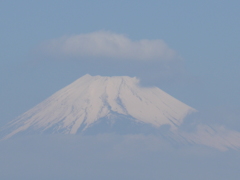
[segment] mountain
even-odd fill
[[[159,135],[168,141],[180,144],[201,144],[224,150],[227,148],[239,149],[240,145],[239,141],[240,137],[240,133],[227,130],[220,127],[212,127],[205,125],[198,125],[195,132],[184,132],[181,128],[184,119],[187,115],[196,111],[195,109],[183,103],[156,87],[147,88],[139,87],[139,79],[125,76],[106,77],[85,75],[66,87],[60,90],[39,104],[17,118],[8,124],[0,130],[3,139],[9,138],[17,134],[72,134],[82,133],[83,134],[89,134],[106,133],[110,132],[123,134],[130,133],[150,133]]]
[[[10,137],[18,133],[25,131],[58,133],[71,134],[75,134],[79,131],[85,131],[99,120],[104,118],[111,120],[118,118],[122,119],[130,119],[134,122],[148,124],[154,127],[159,127],[162,125],[166,124],[170,125],[173,129],[178,127],[182,122],[184,117],[195,110],[174,98],[156,87],[150,88],[143,88],[138,85],[139,81],[138,79],[125,76],[107,77],[85,75],[69,85],[54,94],[50,97],[22,115],[8,125],[5,129],[12,131],[5,137]]]

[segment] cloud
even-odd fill
[[[231,151],[227,152],[220,152],[204,147],[196,147],[194,146],[186,148],[178,147],[174,148],[164,144],[158,137],[152,136],[137,135],[125,136],[109,134],[95,136],[70,136],[66,135],[46,136],[30,136],[14,138],[8,140],[0,143],[0,179],[20,179],[18,180],[33,179],[39,180],[48,179],[56,179],[60,180],[71,179],[71,180],[80,179],[128,180],[137,179],[143,180],[176,179],[192,180],[213,179],[223,180],[228,179],[238,179],[240,175],[239,167],[240,165],[239,157],[240,153]]]
[[[177,57],[176,52],[168,47],[166,43],[162,40],[158,39],[154,40],[143,39],[138,41],[134,41],[123,35],[104,31],[85,34],[75,35],[68,37],[63,37],[47,41],[43,46],[44,51],[55,56],[60,56],[80,58],[101,58],[127,60],[156,61],[164,61],[174,59]]]

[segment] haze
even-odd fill
[[[0,1],[1,26],[0,57],[0,128],[10,121],[28,110],[71,82],[88,73],[92,75],[113,76],[125,75],[140,78],[142,87],[156,86],[183,102],[198,110],[196,114],[186,119],[187,122],[221,126],[230,130],[240,131],[240,98],[239,94],[240,88],[239,80],[240,76],[240,47],[239,42],[240,22],[240,2],[235,0],[225,1],[186,1],[182,2],[154,1],[108,1],[54,1],[50,0],[34,1],[25,0],[21,1]],[[238,151],[231,150],[223,152],[203,146],[185,147],[172,147],[153,136],[137,135],[129,135],[125,136],[106,134],[95,137],[67,136],[47,136],[19,137],[0,142],[0,179],[93,179],[200,179],[232,179],[239,179],[240,155]],[[191,126],[187,129],[192,132]]]

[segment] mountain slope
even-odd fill
[[[183,118],[188,114],[195,111],[195,110],[164,92],[157,87],[149,88],[143,88],[138,85],[139,79],[125,76],[113,77],[106,77],[85,75],[66,87],[57,92],[47,99],[22,115],[15,120],[11,122],[2,130],[6,136],[5,138],[8,138],[18,133],[27,131],[43,133],[45,132],[54,133],[75,134],[80,131],[84,131],[94,124],[97,121],[102,118],[106,118],[111,120],[111,116],[121,115],[130,119],[138,123],[144,123],[156,127],[166,124],[170,125],[171,129],[175,129],[183,122]]]

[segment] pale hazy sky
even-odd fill
[[[70,83],[85,74],[110,76],[119,75],[137,76],[141,79],[144,86],[157,86],[185,103],[199,110],[199,117],[203,122],[223,124],[232,129],[240,131],[240,98],[239,94],[240,90],[240,50],[240,2],[236,0],[225,1],[221,0],[207,0],[197,1],[185,0],[181,1],[143,0],[125,0],[113,1],[107,0],[101,1],[91,0],[87,1],[41,0],[34,1],[26,0],[17,1],[17,0],[6,1],[0,0],[0,7],[0,107],[0,127]]]
[[[240,75],[240,59],[239,42],[240,20],[239,1],[188,1],[124,1],[50,1],[1,1],[0,6],[1,26],[0,31],[1,37],[0,46],[1,50],[0,57],[0,103],[1,125],[21,114],[53,93],[86,73],[94,75],[123,75],[136,76],[142,79],[142,84],[158,86],[172,95],[197,109],[227,109],[231,110],[240,108],[240,86],[238,82]],[[54,40],[59,40],[59,46],[63,46],[64,40],[72,41],[69,46],[74,45],[74,38],[79,48],[86,40],[80,43],[76,40],[91,33],[99,34],[99,32],[104,32],[110,37],[110,42],[103,42],[103,37],[92,38],[91,42],[98,40],[105,44],[104,48],[108,49],[113,41],[118,45],[118,49],[114,49],[119,54],[103,54],[95,52],[95,56],[89,57],[86,53],[93,54],[96,49],[93,42],[82,53],[77,49],[67,49],[72,52],[72,56],[58,53],[58,56],[44,52],[42,47]],[[159,59],[163,59],[170,56],[171,62],[160,62]],[[152,50],[149,55],[144,51],[144,47]],[[140,57],[146,61],[132,61]],[[146,60],[154,56],[157,61]],[[110,36],[117,36],[114,41]],[[139,43],[143,40],[149,41],[144,43]],[[78,55],[74,55],[74,51],[78,51]],[[142,51],[140,55],[136,55],[138,51]]]

